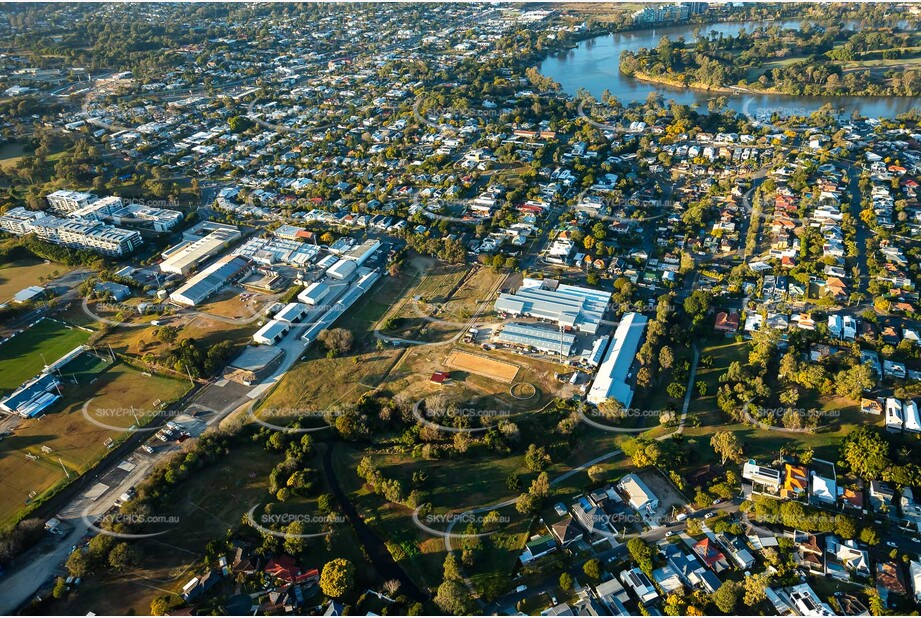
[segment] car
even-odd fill
[[[677,533],[674,531],[668,531],[665,536],[666,536],[666,538],[674,536]]]
[[[525,585],[520,585],[516,588],[516,592],[519,593],[525,592],[527,590],[527,586]]]
[[[714,505],[718,505],[722,503],[723,501],[723,499],[722,498],[718,498],[714,500],[712,504]]]
[[[897,544],[893,541],[888,541],[887,540],[886,545],[893,548],[897,548]]]
[[[717,514],[714,512],[710,512],[705,515],[705,519],[708,519],[715,516]]]

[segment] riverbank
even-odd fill
[[[541,75],[559,84],[563,94],[577,98],[583,89],[599,100],[606,91],[624,104],[646,101],[650,92],[658,92],[666,99],[706,111],[710,100],[718,96],[727,96],[729,108],[739,113],[749,110],[779,110],[805,116],[831,102],[845,117],[855,110],[863,115],[875,118],[895,118],[917,106],[913,97],[876,95],[861,96],[813,95],[793,95],[762,88],[756,83],[739,87],[730,85],[715,87],[704,84],[685,84],[683,80],[662,78],[646,74],[628,75],[620,71],[620,60],[624,52],[638,53],[642,48],[654,48],[664,34],[673,39],[693,36],[693,25],[678,25],[665,28],[634,29],[596,36],[563,53],[554,53],[550,50],[539,58],[527,60],[535,63]],[[756,24],[749,22],[725,21],[702,27],[703,31],[714,31],[725,36],[737,36],[741,28],[749,28]],[[799,22],[791,20],[774,22],[782,28],[796,27]]]
[[[715,94],[737,95],[753,91],[725,86],[714,87],[700,82],[687,82],[676,77],[670,78],[659,76],[653,76],[644,72],[636,71],[632,75],[624,73],[624,74],[639,81],[656,85],[661,85],[676,88],[695,90],[707,92]]]

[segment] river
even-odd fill
[[[567,94],[574,95],[583,87],[598,100],[605,89],[625,104],[634,101],[644,101],[651,91],[661,92],[667,102],[670,98],[678,103],[699,107],[699,111],[707,111],[707,101],[718,95],[705,91],[644,82],[622,74],[619,69],[620,54],[625,50],[636,51],[641,48],[655,47],[664,34],[673,40],[683,35],[688,42],[693,40],[693,31],[698,27],[703,34],[714,32],[735,36],[743,28],[750,31],[759,26],[778,25],[784,28],[799,27],[799,19],[774,22],[731,22],[699,25],[691,24],[663,27],[605,35],[586,40],[573,49],[547,58],[538,65],[539,72],[559,83]],[[848,117],[854,109],[869,117],[892,118],[921,104],[914,97],[817,97],[788,95],[739,93],[730,97],[729,106],[734,110],[754,116],[769,116],[773,110],[785,115],[806,115],[828,102],[843,109],[843,114]]]

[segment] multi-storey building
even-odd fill
[[[46,196],[46,200],[51,208],[60,213],[69,213],[78,210],[87,206],[97,199],[94,195],[90,193],[67,190],[58,190]]]
[[[137,231],[120,229],[94,221],[76,220],[68,220],[49,216],[37,220],[32,223],[32,230],[39,237],[54,243],[74,248],[92,250],[109,256],[123,256],[131,253],[143,243],[142,238]]]

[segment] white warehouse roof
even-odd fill
[[[589,402],[597,405],[610,398],[617,400],[627,409],[630,405],[633,395],[633,389],[627,381],[628,374],[643,335],[648,319],[639,313],[626,313],[622,318],[615,332],[611,343],[586,398]]]

